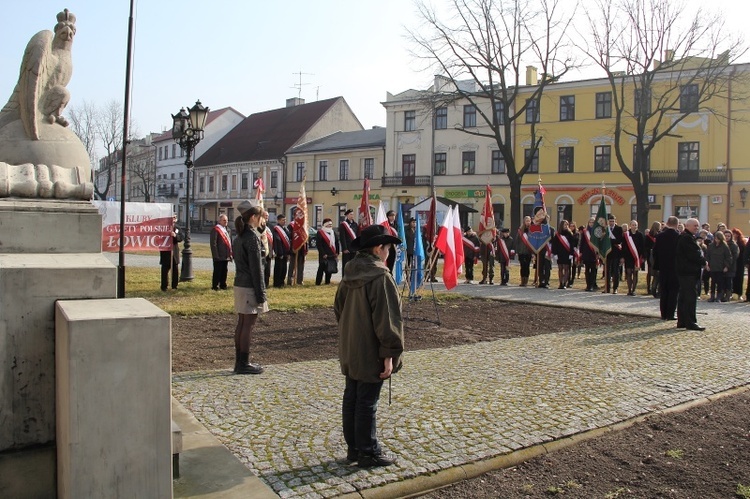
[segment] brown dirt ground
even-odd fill
[[[738,494],[738,484],[750,486],[750,392],[744,392],[681,413],[653,416],[631,427],[529,461],[513,468],[492,472],[428,494],[435,499],[543,497],[666,498],[750,497]],[[429,300],[406,304],[404,309],[407,349],[416,350],[534,335],[610,323],[614,317],[609,314],[527,304],[499,303],[491,300],[469,299],[442,304],[437,325],[435,305]],[[337,332],[332,309],[314,309],[301,312],[270,312],[260,317],[253,340],[253,361],[268,364],[335,358],[337,354]],[[233,315],[213,316],[173,317],[173,371],[231,369],[234,360],[233,335],[236,319]],[[498,307],[502,307],[502,327],[498,328]]]

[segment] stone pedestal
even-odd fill
[[[57,407],[57,462],[58,498],[106,497],[135,497],[172,498],[171,404],[170,400],[171,352],[170,316],[146,300],[140,299],[61,301],[57,303],[56,325]]]

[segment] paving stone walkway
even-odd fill
[[[280,497],[318,498],[354,493],[473,463],[598,428],[750,383],[749,305],[699,303],[699,321],[709,329],[701,333],[675,329],[674,323],[658,320],[658,301],[652,298],[604,295],[579,291],[461,285],[457,292],[514,301],[535,302],[637,314],[614,316],[610,326],[440,349],[406,352],[403,371],[393,377],[390,406],[387,383],[384,387],[378,411],[379,435],[383,446],[398,457],[398,466],[365,470],[344,464],[345,448],[340,427],[340,405],[344,384],[336,359],[269,366],[261,376],[233,376],[227,371],[180,373],[173,376],[173,395]]]

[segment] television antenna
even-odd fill
[[[299,82],[294,84],[291,88],[294,88],[298,90],[298,98],[301,98],[301,91],[303,86],[306,86],[310,84],[308,83],[303,83],[302,79],[303,75],[315,75],[312,73],[304,73],[300,68],[300,71],[291,74],[296,75],[299,77]]]

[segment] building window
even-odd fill
[[[173,144],[172,147],[172,158],[175,158],[176,156],[176,148],[177,144]]]
[[[447,153],[435,153],[434,158],[434,175],[446,175],[447,163]]]
[[[611,118],[612,112],[612,92],[601,92],[596,94],[596,119],[605,118]]]
[[[175,173],[171,173],[171,177],[170,177],[173,181],[175,178]]]
[[[651,93],[641,88],[639,88],[634,90],[634,117],[649,116],[651,113]]]
[[[560,96],[560,121],[571,121],[575,120],[575,96]]]
[[[574,170],[574,147],[560,147],[559,150],[558,173],[572,173]]]
[[[678,144],[678,171],[697,171],[699,168],[699,142],[682,142]]]
[[[644,152],[645,156],[643,159],[643,169],[639,171],[646,171],[650,170],[650,154],[648,154]],[[637,148],[638,148],[637,144],[633,144],[633,168],[635,169],[636,162],[637,158]]]
[[[464,151],[462,154],[462,175],[471,175],[475,174],[476,164],[476,151]]]
[[[524,158],[525,164],[530,165],[526,173],[538,173],[539,169],[539,150],[535,149],[532,157],[532,149],[524,149]]]
[[[226,175],[222,175],[221,180],[221,189],[222,191],[226,191],[227,190],[227,186],[228,176]]]
[[[322,181],[327,181],[328,179],[328,161],[326,160],[323,160],[319,161],[319,180]]]
[[[208,177],[208,191],[210,192],[214,192],[215,182],[215,180],[213,176],[209,176],[211,177]]]
[[[241,190],[247,190],[248,188],[248,173],[244,172],[246,173],[241,173]]]
[[[540,116],[539,101],[535,99],[527,99],[526,104],[526,123],[534,123],[539,122]]]
[[[184,176],[184,172],[179,172],[179,177],[181,180]]]
[[[178,188],[181,189],[183,188],[183,184],[184,183],[180,182]]]
[[[237,175],[235,174],[233,174],[231,178],[231,189],[232,191],[236,191],[237,189]]]
[[[492,151],[491,174],[504,174],[506,171],[506,167],[504,158],[500,150],[494,150]]]
[[[680,86],[680,112],[684,113],[697,112],[699,105],[699,92],[697,84],[689,84]]]
[[[201,193],[205,192],[205,177],[200,177],[199,180],[199,192]]]
[[[464,128],[472,127],[476,127],[476,107],[473,105],[464,105],[463,110],[463,124]]]
[[[414,177],[416,172],[416,154],[406,154],[402,156],[402,177]]]
[[[339,180],[348,180],[349,178],[349,160],[340,160],[339,163]]]
[[[278,188],[278,170],[274,170],[270,172],[270,187],[273,188]]]
[[[253,172],[252,175],[252,181],[253,189],[255,189],[256,183],[259,177],[259,172]]]
[[[363,178],[370,179],[374,179],[375,163],[375,158],[365,158],[363,167]]]
[[[296,180],[297,182],[301,182],[303,180],[305,171],[305,163],[303,162],[297,162],[296,165]]]
[[[611,171],[611,146],[608,145],[604,146],[595,146],[595,151],[594,172],[607,172]]]
[[[440,107],[435,110],[435,129],[447,129],[447,121],[448,111],[447,107]]]
[[[505,121],[505,104],[501,101],[497,101],[494,105],[494,123],[497,125],[504,125]]]
[[[162,161],[162,148],[158,148],[158,160]]]
[[[404,111],[404,131],[412,131],[416,130],[416,111],[410,110],[412,111]]]

